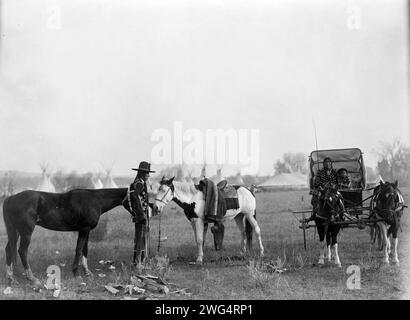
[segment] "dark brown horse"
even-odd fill
[[[393,263],[399,265],[398,252],[397,250],[398,246],[398,232],[400,228],[400,222],[403,211],[407,206],[405,206],[403,197],[398,187],[398,182],[396,181],[393,183],[380,181],[380,183],[374,190],[373,198],[371,202],[371,207],[376,219],[383,219],[377,223],[377,227],[379,230],[382,237],[382,241],[384,250],[384,262],[389,265],[389,256],[391,252],[391,247],[390,236],[393,240]]]
[[[334,262],[338,267],[342,267],[338,253],[338,249],[337,238],[342,225],[338,224],[334,222],[339,222],[343,220],[344,207],[342,199],[335,186],[327,185],[322,195],[319,199],[319,209],[315,218],[315,222],[321,244],[319,260],[318,264],[323,266],[325,257],[327,255],[327,259],[330,263],[332,256],[332,248],[333,250]]]
[[[36,285],[40,285],[39,280],[35,278],[30,268],[27,258],[27,254],[32,234],[36,225],[55,231],[78,231],[78,237],[72,271],[77,277],[80,258],[82,257],[81,265],[87,275],[91,274],[87,266],[88,244],[89,232],[96,227],[100,217],[104,213],[117,206],[122,205],[129,211],[129,203],[127,195],[127,188],[117,188],[115,189],[101,189],[97,190],[77,189],[64,193],[52,193],[28,190],[11,196],[5,199],[3,206],[3,214],[8,237],[6,248],[7,277],[10,283],[13,281],[13,265],[17,257],[17,241],[20,236],[20,245],[18,250],[27,278]]]

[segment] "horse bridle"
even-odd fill
[[[405,204],[400,205],[400,200],[396,201],[394,198],[393,202],[394,200],[395,209],[380,209],[377,207],[380,195],[382,193],[383,189],[382,187],[379,192],[375,195],[375,201],[376,203],[373,210],[377,213],[387,213],[393,216],[393,217],[396,221],[396,213],[400,212],[402,210],[408,206],[403,205]],[[397,189],[393,187],[394,193],[395,191],[395,196],[398,196],[400,192]]]
[[[324,205],[326,205],[326,204],[330,207],[331,211],[335,213],[336,214],[331,213],[330,217],[328,217],[330,216],[324,217],[319,215],[318,217],[322,218],[322,219],[326,220],[331,219],[329,218],[333,216],[337,216],[338,212],[340,214],[339,210],[336,209],[329,201],[330,198],[335,199],[337,199],[337,194],[335,191],[334,194],[329,195],[329,194],[327,191],[325,194]],[[339,198],[338,201],[341,201]]]
[[[169,188],[161,199],[157,198],[155,198],[155,201],[159,201],[163,203],[165,205],[169,204],[168,203],[162,200],[166,197],[170,190],[174,193],[174,191],[173,191],[171,186],[168,186]],[[173,195],[174,197],[174,194]]]

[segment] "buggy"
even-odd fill
[[[366,176],[366,170],[363,158],[363,152],[358,148],[349,148],[345,149],[340,149],[318,150],[312,151],[308,160],[308,186],[310,190],[310,194],[313,194],[314,188],[314,181],[319,169],[323,168],[323,160],[328,157],[332,159],[333,168],[337,171],[341,169],[345,169],[350,177],[351,184],[347,188],[339,189],[344,206],[346,212],[343,212],[344,220],[339,222],[333,222],[339,224],[344,228],[351,227],[363,229],[368,225],[373,225],[381,219],[375,219],[372,213],[372,194],[368,195],[369,191],[375,189],[367,185]],[[315,224],[311,224],[311,219],[306,217],[307,212],[312,214],[312,208],[311,210],[293,211],[293,214],[303,214],[299,226],[303,231],[304,246],[306,250],[306,229],[316,227]],[[370,203],[365,206],[365,202],[370,199]]]

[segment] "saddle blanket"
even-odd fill
[[[240,208],[239,207],[238,193],[237,191],[239,187],[240,186],[226,185],[224,188],[220,189],[219,188],[221,199],[222,197],[225,201],[227,210],[236,209]]]

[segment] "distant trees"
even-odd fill
[[[286,173],[299,172],[305,174],[308,172],[308,168],[307,163],[308,156],[303,153],[299,152],[294,153],[292,152],[283,153],[282,160],[279,159],[275,162],[274,167],[275,174]]]
[[[371,167],[366,166],[365,169],[366,169],[367,181],[369,182],[373,182],[377,180],[378,176],[375,170]]]
[[[399,139],[395,139],[392,143],[381,143],[381,146],[377,153],[379,159],[377,163],[377,169],[379,173],[384,180],[391,181],[398,180],[400,185],[409,185],[410,173],[410,148],[404,145]]]

